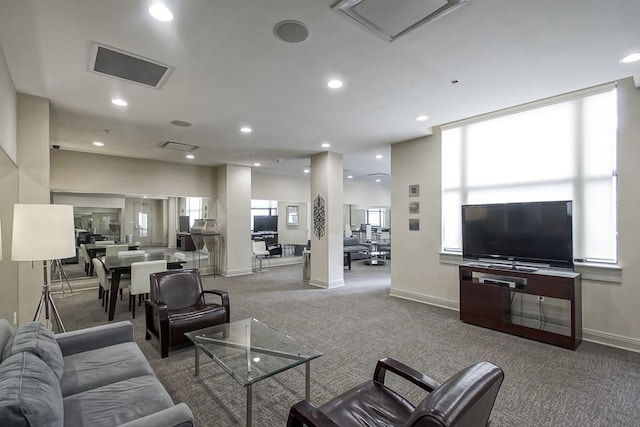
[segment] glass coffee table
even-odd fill
[[[310,361],[323,355],[282,332],[276,330],[254,318],[249,318],[186,333],[185,334],[195,345],[195,376],[199,375],[200,361],[200,351],[213,360],[247,390],[246,417],[246,426],[252,426],[252,384],[299,365],[305,364],[305,399],[310,401]]]

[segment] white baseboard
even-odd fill
[[[332,288],[336,288],[345,286],[344,280],[338,280],[331,282],[324,281],[316,279],[311,278],[309,282],[309,285],[327,289]]]
[[[221,271],[221,275],[225,277],[231,277],[235,276],[248,275],[253,273],[252,269],[248,267],[248,269],[225,270]]]
[[[590,342],[612,347],[634,352],[640,353],[640,339],[632,338],[604,332],[583,328],[583,341]],[[425,295],[403,290],[391,289],[389,295],[395,297],[453,310],[459,311],[459,302]]]
[[[439,298],[425,295],[403,290],[395,289],[392,288],[390,291],[390,296],[396,297],[409,300],[423,303],[457,311],[459,311],[459,303],[456,301]]]
[[[640,353],[640,339],[632,338],[604,332],[587,329],[583,329],[583,341],[587,341],[612,347],[630,351]]]

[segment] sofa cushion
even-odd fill
[[[62,426],[64,417],[62,395],[57,377],[47,364],[35,355],[29,352],[21,352],[11,356],[0,364],[0,418],[2,425],[13,426]]]
[[[70,396],[64,397],[64,407],[65,425],[74,426],[111,427],[131,421],[173,406],[173,402],[168,394],[156,377],[151,375],[132,378],[119,382],[110,384]]]
[[[13,335],[14,335],[12,327],[6,319],[0,319],[0,362],[7,358],[11,355],[11,350],[13,342]]]
[[[358,238],[346,238],[346,236],[343,240],[343,246],[352,246],[359,245],[359,241]]]
[[[52,332],[48,330],[40,322],[29,322],[19,327],[14,336],[12,349],[12,353],[29,352],[37,356],[48,365],[60,381],[62,376],[64,367],[64,362],[61,350]]]
[[[64,397],[109,384],[122,381],[129,378],[146,375],[153,375],[153,371],[137,344],[130,342],[74,354],[64,358],[64,373],[59,383]]]

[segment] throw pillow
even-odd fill
[[[64,362],[61,350],[52,332],[48,330],[40,322],[29,322],[19,327],[15,334],[12,349],[12,354],[23,352],[29,352],[37,356],[51,368],[59,380],[62,378],[64,367]]]
[[[59,382],[52,370],[38,357],[29,352],[22,352],[13,355],[4,361],[0,366],[0,416],[3,425],[20,427],[39,426],[63,426],[64,418],[64,410],[62,394]]]
[[[5,319],[0,319],[0,362],[7,358],[12,354],[11,349],[13,341],[13,330],[9,322]]]

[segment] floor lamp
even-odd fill
[[[73,206],[67,205],[43,204],[14,204],[14,210],[11,260],[16,261],[41,261],[43,265],[44,281],[42,292],[33,321],[37,321],[44,310],[47,321],[51,320],[52,315],[60,333],[65,331],[61,318],[50,292],[48,272],[48,262],[52,260],[71,257],[75,255],[74,223],[73,218]]]

